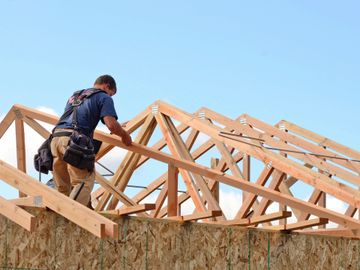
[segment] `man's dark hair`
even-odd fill
[[[115,94],[117,90],[116,85],[116,83],[113,77],[109,75],[103,75],[99,77],[98,77],[94,83],[94,85],[97,84],[108,84],[110,89],[113,89],[115,92]]]

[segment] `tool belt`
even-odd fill
[[[71,131],[64,131],[56,132],[56,129],[54,134],[53,132],[53,136],[51,137],[55,138],[53,137],[58,137],[67,136],[67,137],[71,136],[73,132]]]
[[[34,161],[34,165],[35,169],[39,172],[39,181],[41,178],[41,173],[48,174],[49,171],[52,171],[53,161],[53,157],[51,151],[50,144],[52,139],[52,135],[50,135],[43,143],[38,150],[37,154],[35,154],[33,161]]]
[[[93,143],[91,138],[83,134],[77,130],[73,130],[72,132],[66,131],[54,132],[53,137],[57,137],[66,136],[70,137],[63,158],[64,161],[73,166],[80,169],[86,169],[89,171],[93,171],[94,167],[95,159],[95,155]]]

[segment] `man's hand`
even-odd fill
[[[114,117],[110,116],[105,116],[104,119],[105,125],[107,126],[111,133],[121,137],[122,138],[122,142],[126,145],[129,146],[132,144],[132,139],[128,132],[124,129],[122,127],[120,124]]]
[[[129,121],[127,121],[122,123],[121,124],[121,125],[124,129],[126,126]]]
[[[124,129],[124,132],[122,136],[121,135],[122,140],[125,145],[130,146],[132,143],[132,139],[128,132],[127,133]]]

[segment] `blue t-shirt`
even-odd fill
[[[104,92],[98,92],[93,94],[89,97],[84,99],[82,103],[77,107],[77,125],[79,130],[84,134],[91,137],[93,136],[93,133],[100,119],[104,124],[103,117],[108,116],[116,117],[114,118],[118,119],[112,98],[108,94]],[[61,121],[57,124],[56,128],[73,128],[72,124],[73,112],[70,115]],[[65,108],[65,112],[71,108],[71,103],[70,105],[69,100]]]

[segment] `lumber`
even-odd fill
[[[270,135],[273,135],[294,145],[310,152],[327,156],[337,157],[335,158],[328,158],[334,163],[343,166],[349,169],[349,170],[353,170],[353,168],[348,161],[340,159],[335,159],[338,158],[343,158],[343,157],[318,145],[309,142],[296,136],[283,131],[275,127],[265,123],[255,118],[248,115],[244,116],[251,125],[255,127],[260,128],[265,131]],[[334,166],[329,167],[330,168],[335,168],[335,170],[340,172],[343,170],[339,170]],[[323,166],[327,163],[322,163]],[[295,148],[291,148],[295,150]],[[287,153],[290,154],[292,153]]]
[[[108,215],[114,215],[119,216],[133,214],[147,211],[155,209],[155,204],[147,203],[145,204],[141,204],[133,206],[128,206],[124,208],[121,209],[109,210],[99,212],[102,214]]]
[[[268,214],[267,214],[250,218],[238,219],[231,220],[227,221],[223,221],[217,222],[218,224],[229,225],[247,226],[261,224],[259,223],[263,223],[286,218],[291,217],[292,213],[289,211],[282,211],[274,213]]]
[[[23,206],[41,208],[46,209],[46,206],[44,205],[42,196],[27,196],[27,197],[12,199],[8,200],[12,203],[18,206]]]
[[[196,208],[197,210],[205,212],[206,208],[204,204],[198,191],[198,189],[199,189],[194,181],[192,176],[188,171],[181,169],[179,171],[183,178],[186,185],[188,191],[191,197],[192,198]],[[180,153],[179,153],[177,148],[175,139],[173,134],[171,134],[168,126],[164,118],[161,114],[158,113],[155,117],[164,137],[171,152],[175,157],[180,158]]]
[[[0,214],[6,217],[19,225],[25,229],[30,232],[34,232],[36,225],[36,217],[19,207],[13,203],[0,196]]]
[[[41,125],[36,121],[26,116],[24,116],[23,119],[23,121],[39,134],[45,139],[49,138],[50,132],[47,130]]]
[[[159,110],[163,113],[179,121],[186,123],[190,126],[197,129],[211,137],[223,142],[228,145],[233,146],[249,155],[251,155],[267,164],[271,162],[273,167],[285,173],[293,176],[307,183],[352,205],[359,204],[360,193],[356,190],[336,181],[332,180],[317,172],[315,172],[303,167],[295,162],[265,149],[254,148],[254,146],[250,146],[246,144],[226,138],[220,136],[219,133],[222,130],[208,126],[208,124],[201,121],[182,111],[163,102],[158,102]]]
[[[26,173],[26,160],[25,143],[24,124],[22,120],[16,117],[15,122],[16,142],[17,162],[17,168],[21,171]],[[23,193],[19,192],[19,197],[23,197],[27,196]]]
[[[331,210],[318,207],[309,203],[285,194],[276,191],[270,190],[262,186],[228,175],[224,175],[223,173],[189,161],[179,159],[167,154],[133,142],[132,146],[127,146],[121,142],[121,140],[99,131],[95,134],[97,138],[128,150],[133,151],[165,163],[171,163],[180,169],[180,168],[197,173],[214,180],[246,191],[250,193],[254,193],[260,196],[266,197],[273,201],[279,202],[295,208],[300,209],[303,211],[309,211],[311,214],[324,217],[338,224],[342,224],[349,228],[359,228],[360,222]],[[352,197],[355,201],[354,204],[358,207],[360,203],[356,197]]]
[[[158,215],[159,211],[160,211],[163,204],[168,194],[168,181],[166,181],[163,186],[159,195],[155,203],[156,206],[154,212],[153,210],[151,214],[155,219]]]
[[[313,227],[314,226],[323,225],[328,223],[328,219],[326,218],[315,218],[317,219],[306,220],[308,221],[303,221],[291,224],[288,224],[276,226],[263,227],[264,229],[277,230],[283,231],[296,230]]]
[[[145,110],[133,118],[129,121],[127,123],[125,127],[122,127],[130,134],[131,134],[144,123],[147,116],[151,109],[147,108]],[[99,160],[111,150],[112,150],[114,146],[107,144],[102,144],[102,145],[99,151],[96,156],[96,160]]]
[[[334,141],[330,139],[320,135],[308,130],[288,121],[282,120],[281,122],[286,128],[288,130],[313,141],[320,145],[327,147],[354,159],[360,159],[360,152],[352,149],[348,147]]]
[[[216,201],[203,176],[197,174],[193,174],[193,176],[199,189],[201,190],[202,196],[203,201],[206,201],[208,205],[209,210],[220,210],[220,207],[218,202]],[[181,157],[195,163],[195,161],[190,153],[187,148],[184,142],[180,136],[177,132],[174,125],[172,121],[169,117],[165,116],[164,118],[167,123],[167,126],[169,130],[176,142],[176,144],[177,150]]]
[[[27,175],[1,160],[0,161],[0,179],[17,189],[30,196],[38,196],[41,194],[44,203],[47,207],[92,233],[98,237],[103,238],[108,236],[117,240],[118,234],[118,225],[115,223],[103,217],[95,212],[71,199],[55,190],[54,190],[39,182],[35,179]]]
[[[177,216],[178,214],[178,169],[172,165],[170,163],[168,166],[168,173],[167,184],[168,194],[167,209],[167,213],[168,217]],[[159,210],[157,211],[160,211],[160,207]]]
[[[193,214],[180,216],[172,217],[168,217],[168,219],[180,221],[193,221],[201,219],[205,219],[213,217],[221,216],[222,215],[222,211],[220,210],[209,210],[211,211],[199,212]]]
[[[129,180],[134,171],[134,169],[141,156],[136,153],[132,152],[128,152],[124,159],[118,168],[111,180],[111,183],[120,191],[124,191]],[[141,128],[141,129],[134,142],[135,143],[147,144],[155,127],[156,122],[151,114],[149,114]],[[102,210],[105,208],[111,196],[110,192],[105,192],[101,198],[99,203],[96,208],[97,211]],[[108,210],[116,209],[115,208],[118,202],[117,198],[112,198],[109,207],[108,205]]]
[[[2,120],[0,123],[0,140],[2,137],[11,125],[15,119],[15,114],[13,110],[14,109],[11,109]]]
[[[243,114],[234,120],[203,107],[192,115],[161,101],[157,101],[127,123],[126,130],[138,133],[131,147],[124,145],[119,137],[96,130],[94,138],[102,142],[102,146],[97,156],[97,160],[104,156],[116,146],[129,151],[110,180],[97,173],[95,178],[102,187],[91,194],[97,211],[106,215],[132,215],[188,221],[202,220],[206,223],[212,223],[252,227],[261,224],[263,228],[275,230],[311,230],[310,227],[318,226],[318,232],[327,232],[340,235],[352,235],[356,238],[360,231],[360,220],[354,216],[360,205],[360,191],[356,186],[360,185],[360,164],[350,159],[360,159],[359,152],[336,143],[324,137],[285,121],[275,126],[269,125],[253,117]],[[100,238],[109,237],[117,239],[119,225],[38,182],[26,174],[26,152],[24,123],[46,139],[50,133],[39,123],[56,124],[58,117],[37,111],[21,105],[14,105],[5,117],[0,123],[0,139],[11,125],[15,123],[16,139],[17,169],[4,162],[0,160],[0,179],[16,188],[27,197],[10,200],[0,201],[1,205],[7,205],[2,210],[16,209],[25,206],[49,208],[75,223]],[[125,190],[135,170],[141,168],[150,158],[167,164],[167,171],[155,180],[145,179],[148,186],[131,198],[125,194]],[[238,189],[243,194],[236,217],[232,220],[226,220],[219,203],[219,184]],[[298,180],[315,188],[308,201],[304,200],[292,187]],[[345,213],[339,213],[330,209],[326,202],[326,195],[334,197],[349,205]],[[180,216],[180,209],[183,203],[190,198],[195,205],[196,211],[190,215]],[[150,147],[146,146],[153,137],[157,124],[163,137]],[[31,229],[31,217],[26,213],[16,223]],[[155,204],[138,204],[151,195],[155,195],[154,191],[162,186],[161,191],[156,192]],[[253,168],[259,168],[259,161],[264,168],[256,182],[252,182]],[[179,173],[187,189],[185,194],[179,194],[178,187]],[[267,214],[269,205],[274,202],[279,203],[279,212]],[[196,149],[192,151],[199,134],[209,136]],[[337,230],[324,227],[329,220],[340,226]],[[292,224],[286,224],[292,212],[298,221]],[[200,164],[209,164],[209,160],[204,162],[203,156],[211,159],[211,166],[205,166]],[[271,224],[275,220],[279,220],[278,227]],[[185,141],[184,131],[189,131]],[[119,202],[123,203],[120,208],[116,209]],[[176,127],[173,121],[179,122]]]
[[[237,213],[235,219],[240,219],[246,217],[246,216],[248,212],[251,208],[253,204],[256,201],[257,195],[253,193],[251,194],[249,194],[243,203],[241,207]],[[263,170],[258,179],[255,183],[262,186],[266,185],[265,184],[272,174],[274,170],[272,167],[270,167],[266,166]]]
[[[291,142],[298,146],[299,146],[308,151],[338,157],[334,154],[329,152],[323,148],[316,145],[313,145],[307,142],[269,125],[262,122],[245,114],[243,117],[250,125],[243,125],[239,122],[234,121],[223,116],[221,116],[222,121],[226,121],[227,125],[232,121],[236,131],[240,132],[253,137],[264,140],[265,143],[272,147],[286,150],[286,153],[300,160],[313,165],[320,169],[328,172],[335,176],[335,175],[356,185],[360,185],[360,178],[357,174],[357,172],[350,173],[349,171],[323,161],[323,159],[309,154],[300,154],[299,151],[306,153],[306,152],[294,147],[289,144],[284,143],[284,141]],[[332,161],[351,169],[354,167],[349,165],[345,160],[333,159]],[[269,133],[261,133],[253,128],[261,128]],[[280,140],[276,140],[271,136],[276,135]],[[220,115],[213,112],[213,114],[220,118]]]

